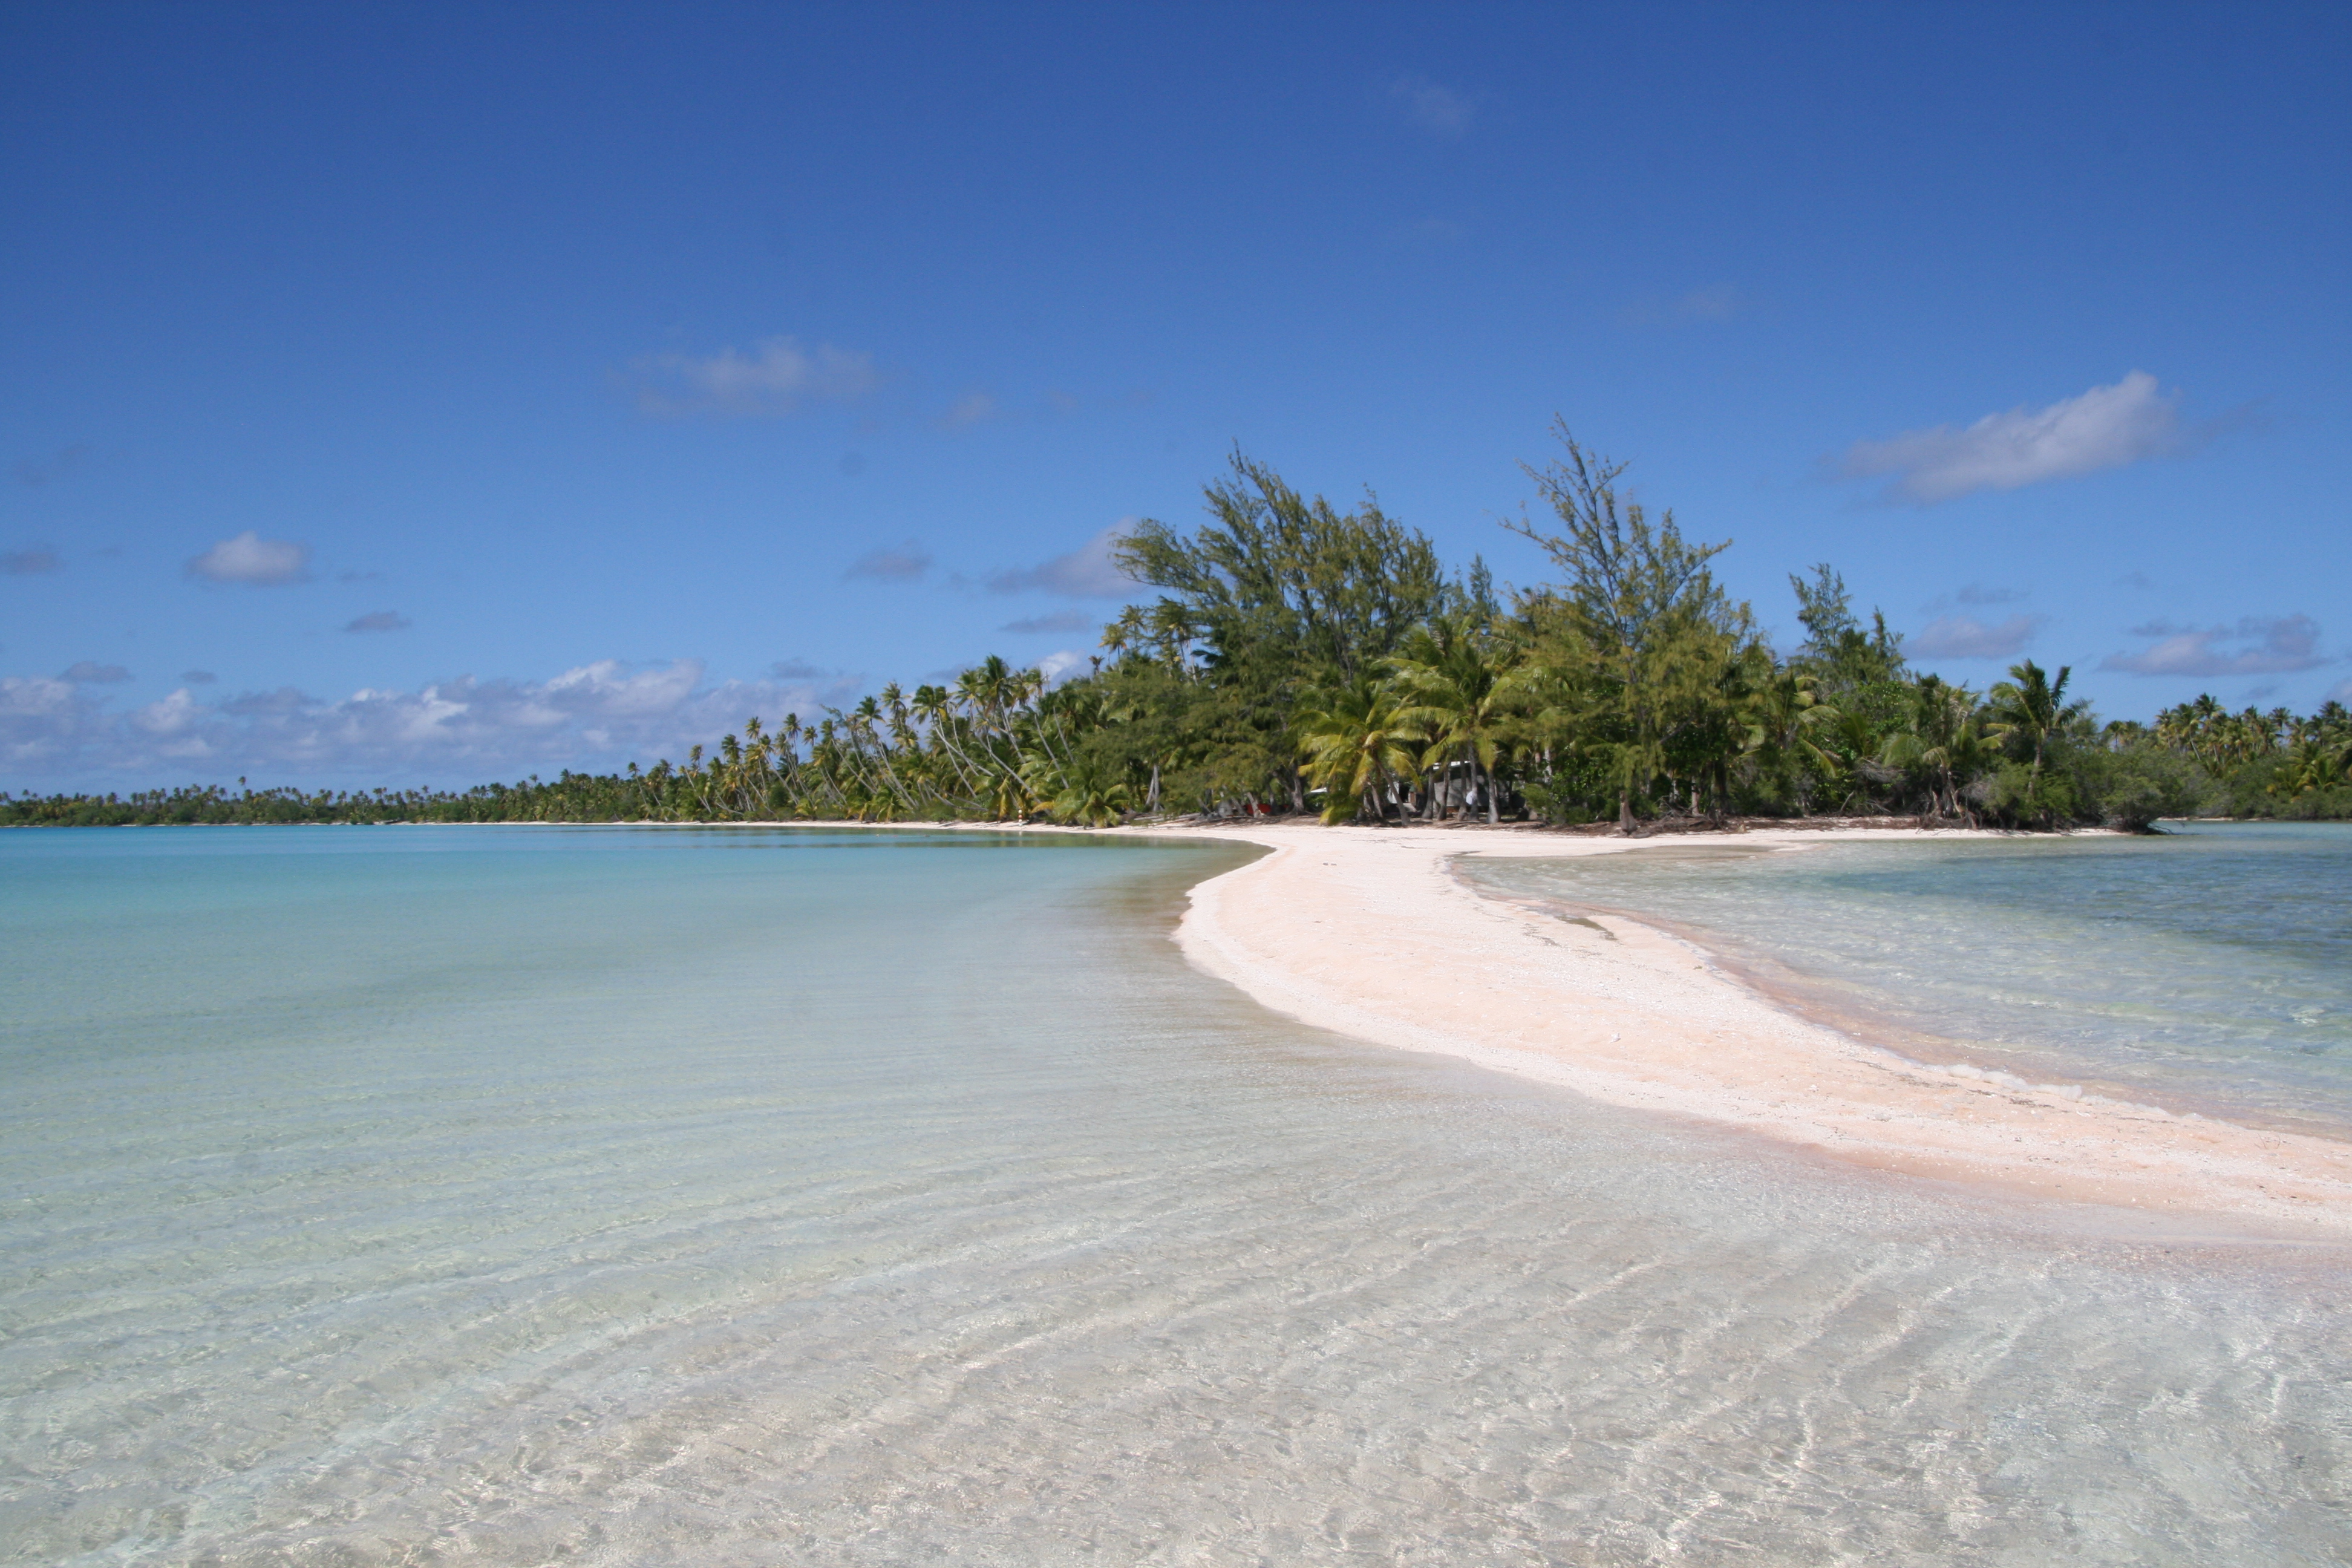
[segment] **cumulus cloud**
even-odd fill
[[[910,583],[924,578],[933,563],[933,556],[917,542],[910,540],[898,547],[875,549],[860,556],[845,574],[845,579],[865,578],[886,582]]]
[[[581,666],[544,681],[459,678],[411,691],[362,689],[337,701],[319,699],[289,687],[207,701],[184,685],[160,700],[122,711],[108,707],[103,694],[75,682],[40,678],[0,678],[0,756],[12,785],[102,775],[148,782],[215,781],[245,773],[299,782],[328,780],[463,784],[565,766],[600,770],[682,755],[693,743],[708,744],[753,713],[773,721],[791,711],[804,715],[855,694],[855,680],[708,682],[698,660],[632,668],[609,660]]]
[[[307,580],[310,547],[294,542],[262,539],[250,529],[187,561],[184,570],[189,576],[216,583],[238,583],[255,585],[279,585]]]
[[[406,618],[392,609],[364,614],[347,623],[342,629],[347,633],[391,632],[408,628],[413,624]]]
[[[1889,477],[1885,498],[1928,505],[1987,489],[2004,490],[2116,468],[2182,449],[2186,441],[2174,398],[2162,394],[2154,376],[2136,369],[2113,385],[2093,387],[2081,395],[2038,409],[2018,408],[1986,416],[1966,427],[1945,426],[1904,433],[1885,440],[1858,442],[1844,455],[1840,470],[1848,477]]]
[[[882,380],[869,355],[824,345],[807,351],[789,336],[767,339],[748,355],[730,347],[709,356],[667,354],[639,359],[637,401],[644,413],[667,416],[698,415],[727,416],[792,415],[814,403],[855,401],[877,389]]]
[[[1946,616],[1930,622],[1923,630],[1907,640],[1906,651],[1917,656],[1937,658],[2011,658],[2023,650],[2042,623],[2042,616],[2020,614],[1991,626],[1969,616]]]
[[[1090,656],[1078,650],[1064,649],[1046,655],[1038,661],[1036,666],[1048,687],[1057,686],[1087,671],[1091,667]]]
[[[1040,591],[1077,598],[1122,598],[1135,590],[1136,583],[1118,570],[1110,557],[1115,540],[1134,523],[1133,519],[1127,519],[1101,531],[1080,548],[1032,567],[1008,569],[990,574],[985,583],[992,591],[1003,594]]]
[[[17,575],[39,574],[58,571],[62,564],[60,557],[52,551],[42,546],[22,551],[0,552],[0,574]]]
[[[1419,76],[1405,76],[1391,84],[1388,96],[1411,122],[1434,134],[1451,139],[1465,133],[1475,106],[1474,100],[1463,93]]]
[[[2206,678],[2287,673],[2315,668],[2333,661],[2318,653],[2319,627],[2309,616],[2299,614],[2282,617],[2244,617],[2234,626],[2196,628],[2158,621],[2131,628],[2131,636],[2155,639],[2150,646],[2136,653],[2116,653],[2102,660],[2101,669],[2146,675]]]
[[[132,679],[131,673],[121,665],[104,665],[89,660],[80,660],[61,674],[58,679],[70,683],[110,684],[126,682]]]
[[[1033,635],[1049,633],[1066,633],[1087,630],[1095,624],[1094,619],[1082,611],[1071,609],[1016,620],[1007,623],[999,628],[1003,632],[1019,635]]]

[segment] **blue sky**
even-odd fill
[[[1098,542],[1125,518],[1185,521],[1236,444],[1310,491],[1360,494],[1518,584],[1543,577],[1541,557],[1496,526],[1528,502],[1556,414],[1696,537],[1735,540],[1722,571],[1784,644],[1795,640],[1787,574],[1827,559],[1908,636],[1918,664],[1982,687],[2017,656],[2065,665],[2106,716],[2140,716],[2200,692],[2305,710],[2352,689],[2351,14],[2336,6],[1026,7],[87,6],[1,12],[0,788],[205,780],[450,784],[675,753],[736,723],[950,670],[993,650],[1026,662],[1081,656],[1120,600]]]

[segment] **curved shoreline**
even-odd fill
[[[1370,1043],[1443,1055],[1570,1089],[1593,1100],[1735,1129],[1864,1168],[2204,1225],[2252,1239],[2352,1244],[2352,1143],[2079,1093],[2076,1085],[2031,1085],[2004,1073],[1924,1064],[1788,1012],[1684,939],[1622,914],[1567,919],[1506,894],[1480,892],[1451,868],[1458,857],[1572,858],[1693,843],[1688,836],[1633,840],[1476,826],[1359,828],[1280,823],[1071,828],[1049,825],[793,820],[624,826],[1049,834],[1244,842],[1272,852],[1193,886],[1172,936],[1192,963],[1280,1014]],[[1748,829],[1743,844],[1802,846],[1834,839],[1999,837],[1964,829]]]
[[[1797,1016],[1719,970],[1705,952],[1661,930],[1614,914],[1574,921],[1472,888],[1450,865],[1468,853],[1529,858],[1634,852],[1655,842],[1442,828],[1332,828],[1275,824],[1181,829],[1170,836],[1230,837],[1267,847],[1273,853],[1195,886],[1174,938],[1192,963],[1279,1013],[1372,1043],[1442,1054],[1564,1087],[1595,1100],[1733,1127],[1864,1167],[2187,1218],[2229,1220],[2273,1237],[2352,1241],[2352,1143],[2169,1111],[1974,1069],[1926,1066]],[[1819,842],[1816,832],[1743,834],[1745,842]],[[1916,831],[1860,829],[1837,835],[1913,839]]]

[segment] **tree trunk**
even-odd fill
[[[1621,789],[1620,797],[1619,831],[1622,836],[1632,837],[1634,833],[1634,820],[1631,809],[1629,793]]]

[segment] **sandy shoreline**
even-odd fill
[[[1548,858],[1634,852],[1660,841],[1437,828],[1367,829],[1270,824],[1183,830],[1182,836],[1227,837],[1268,847],[1274,853],[1195,887],[1176,937],[1190,960],[1272,1008],[1319,1026],[1391,1047],[1442,1053],[1554,1083],[1603,1102],[1721,1123],[1864,1166],[1976,1185],[1991,1184],[2046,1198],[2225,1222],[2269,1236],[2352,1241],[2352,1144],[2104,1100],[2070,1086],[2031,1086],[1920,1065],[1795,1016],[1717,970],[1703,952],[1662,931],[1614,915],[1571,922],[1527,902],[1476,891],[1451,870],[1455,857]],[[1743,834],[1742,843],[1821,843],[1819,831]],[[1862,829],[1835,836],[1909,838],[1917,833]]]

